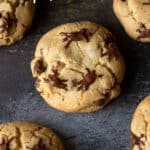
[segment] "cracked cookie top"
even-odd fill
[[[131,142],[133,150],[149,150],[150,148],[150,96],[149,96],[145,98],[138,106],[135,112],[132,120],[131,129]]]
[[[116,41],[112,34],[105,28],[100,25],[90,22],[78,22],[74,23],[70,23],[56,27],[44,35],[39,42],[36,49],[35,53],[35,57],[31,63],[31,67],[33,75],[36,79],[35,84],[36,88],[48,103],[55,108],[68,112],[74,112],[95,111],[101,108],[108,102],[118,96],[120,92],[120,84],[123,79],[125,69],[123,59],[120,53],[116,44]]]
[[[114,11],[116,15],[124,27],[126,31],[130,36],[136,40],[143,42],[150,42],[150,0],[114,0]]]
[[[31,26],[34,14],[34,5],[33,0],[0,0],[0,45],[9,45],[22,38],[24,34],[30,26]]]
[[[64,150],[64,148],[61,142],[54,132],[47,128],[36,124],[25,122],[12,122],[14,123],[1,124],[0,127],[0,150]]]

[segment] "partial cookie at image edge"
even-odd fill
[[[150,123],[150,96],[148,96],[144,98],[145,99],[141,101],[137,107],[134,113],[131,124],[131,145],[133,150],[149,150],[150,146],[150,141],[149,143],[150,135],[150,125],[149,127]]]
[[[34,123],[26,122],[18,121],[20,122],[15,122],[0,124],[0,149],[3,150],[12,150],[16,149],[18,150],[20,149],[25,150],[29,149],[27,150],[42,150],[64,150],[64,147],[61,141],[60,140],[52,130],[50,129]]]

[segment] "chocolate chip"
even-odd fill
[[[42,60],[40,59],[41,60],[37,60],[35,64],[34,69],[35,73],[39,74],[43,73],[46,69],[46,67],[44,65]]]
[[[6,15],[6,17],[1,14],[0,19],[2,20],[2,24],[0,26],[0,32],[1,34],[5,32],[6,32],[7,36],[8,35],[9,21],[9,14]]]
[[[8,143],[9,145],[8,139],[4,138],[3,138],[1,143],[0,144],[0,150],[9,150]]]
[[[140,150],[142,150],[142,146],[146,145],[145,144],[142,140],[141,142],[141,139],[144,138],[144,134],[141,134],[140,137],[136,136],[132,131],[131,134],[131,141],[132,147],[133,149],[135,145],[137,145],[139,149]]]
[[[64,83],[68,81],[67,80],[63,80],[59,78],[59,74],[56,68],[53,67],[52,69],[53,75],[50,74],[47,79],[44,79],[47,84],[48,82],[51,86],[59,88],[66,90],[67,90],[67,84]]]
[[[84,91],[88,89],[90,85],[94,82],[97,76],[95,72],[96,71],[91,71],[87,68],[86,67],[87,72],[84,76],[83,74],[83,79],[80,81],[72,83],[76,86],[76,85],[80,85],[78,87],[78,90],[82,90],[80,89],[84,90]]]
[[[137,39],[146,38],[150,37],[150,29],[147,29],[145,25],[143,24],[141,24],[140,28],[136,30],[140,35],[137,37]]]
[[[102,50],[102,55],[101,54],[102,57],[107,56],[108,56],[109,61],[113,60],[111,59],[113,58],[118,59],[118,47],[117,47],[115,39],[111,36],[108,36],[105,40],[106,52],[103,52],[105,50]]]
[[[61,32],[60,34],[61,36],[65,36],[64,37],[63,41],[66,42],[67,42],[65,46],[66,50],[68,48],[71,43],[71,42],[75,41],[79,41],[86,40],[86,42],[89,42],[89,37],[92,36],[92,33],[88,32],[88,30],[86,29],[82,29],[81,31],[77,32],[69,32],[71,33]]]

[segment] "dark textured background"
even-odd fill
[[[131,39],[126,35],[113,13],[112,10],[112,0],[55,0],[51,3],[47,0],[37,0],[37,6],[35,19],[31,30],[27,34],[25,38],[13,45],[6,47],[0,47],[0,122],[4,122],[20,120],[26,120],[36,122],[52,128],[62,139],[65,144],[67,150],[130,150],[130,145],[129,138],[131,118],[135,108],[141,99],[150,93],[150,44],[142,44]],[[60,24],[67,22],[79,21],[81,20],[88,20],[103,24],[113,32],[117,39],[121,51],[125,58],[127,69],[126,76],[122,88],[123,88],[121,96],[107,106],[102,110],[95,113],[85,114],[69,114],[57,111],[51,108],[46,104],[35,90],[33,84],[33,80],[30,69],[30,62],[33,56],[35,47],[41,36],[50,29]]]

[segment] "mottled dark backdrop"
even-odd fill
[[[47,0],[37,0],[36,16],[32,28],[23,40],[9,47],[0,47],[0,122],[5,122],[19,120],[27,120],[39,123],[52,128],[62,139],[65,144],[67,150],[130,150],[129,135],[131,118],[135,108],[142,98],[150,93],[150,44],[141,44],[130,39],[125,33],[114,15],[112,11],[112,0],[55,0],[51,3]],[[102,110],[95,113],[87,114],[69,114],[57,111],[51,108],[46,104],[35,90],[33,84],[33,80],[30,69],[30,62],[33,56],[35,47],[41,36],[50,29],[60,24],[67,22],[79,21],[81,20],[88,20],[103,24],[111,30],[116,36],[121,51],[125,58],[127,68],[126,77],[122,86],[123,90],[121,96],[107,106]]]

